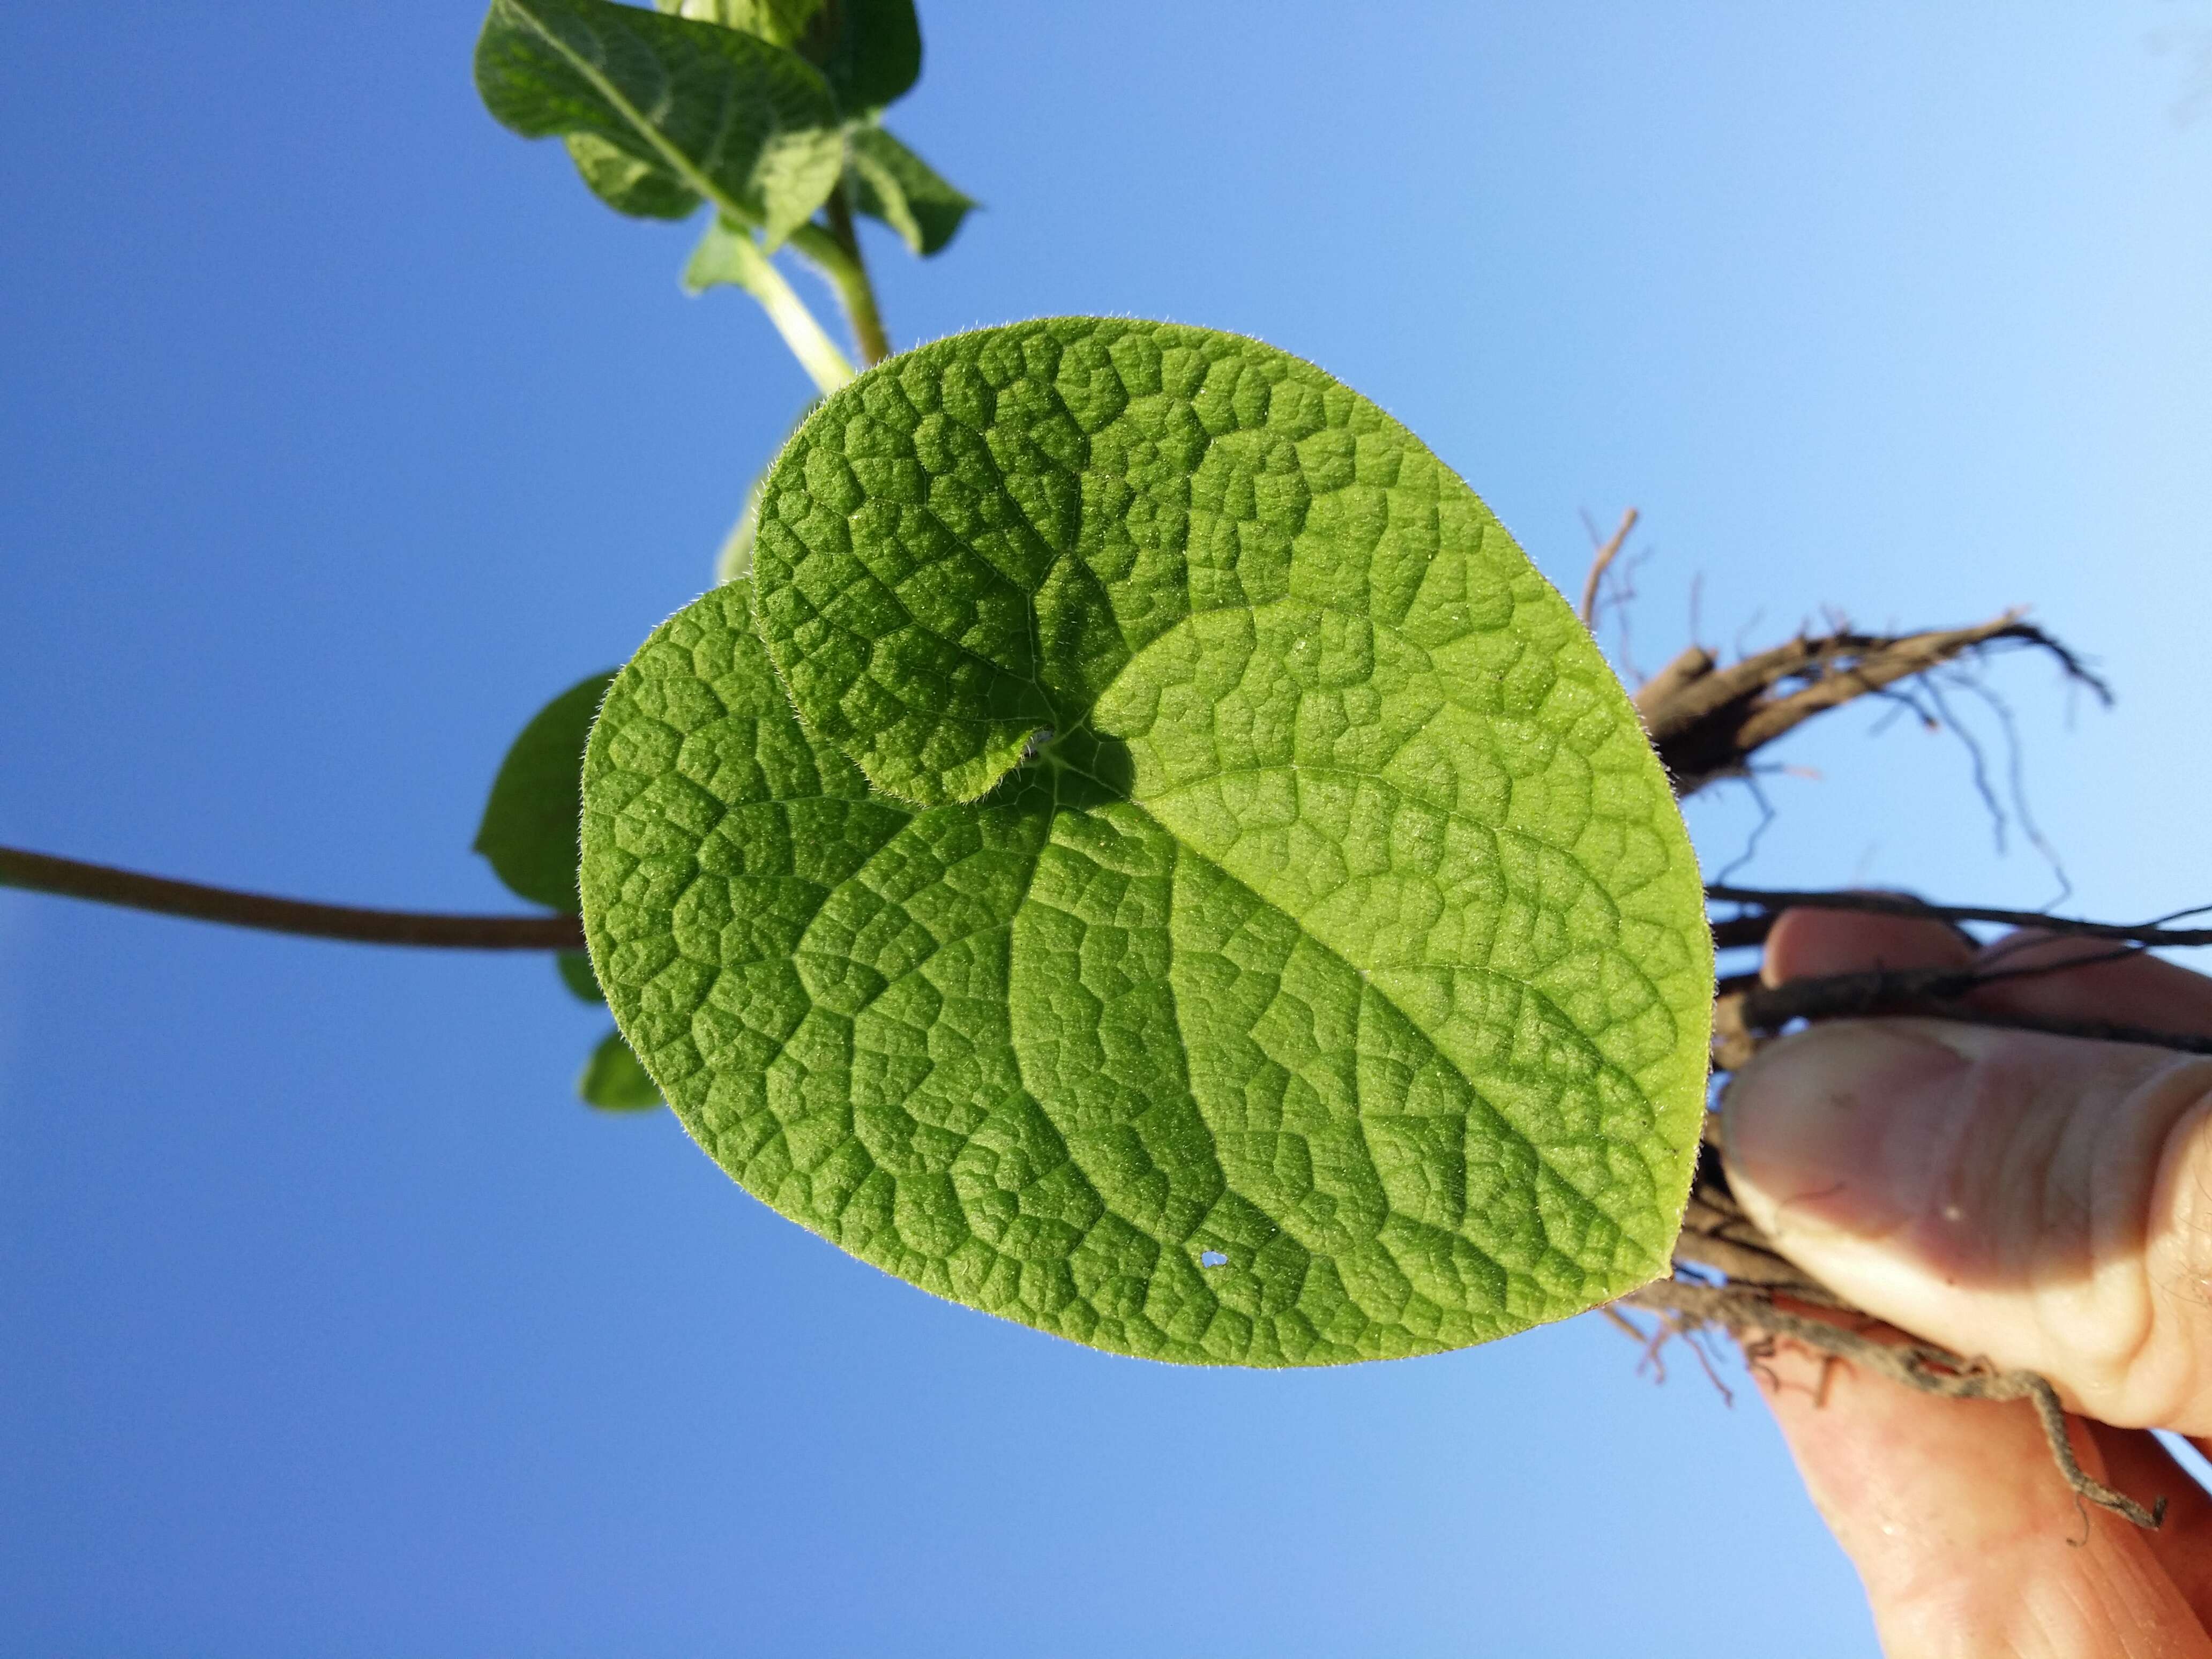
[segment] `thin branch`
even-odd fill
[[[2131,943],[2154,948],[2184,948],[2212,945],[2212,929],[2181,929],[2163,925],[2164,919],[2142,923],[2108,923],[1996,907],[1932,904],[1904,894],[1758,889],[1717,884],[1705,888],[1708,899],[1758,908],[1771,915],[1790,908],[1819,908],[1852,911],[1956,923],[1978,921],[2033,928],[2070,936]],[[1757,919],[1740,918],[1716,924],[1717,929]],[[1730,944],[1758,943],[1750,937],[1731,938]]]
[[[1960,969],[1898,969],[1808,978],[1742,992],[1717,1006],[1717,1028],[1723,1030],[1724,1044],[1717,1046],[1716,1064],[1734,1070],[1748,1054],[1725,1039],[1759,1031],[1777,1031],[1797,1020],[1863,1018],[1884,1015],[1930,1018],[2102,1042],[2137,1044],[2196,1054],[2212,1054],[2212,1036],[2105,1021],[2074,1019],[1981,1006],[1964,1000],[1971,993],[2015,975]],[[2042,971],[2057,971],[2082,965],[2073,961],[2042,963]]]
[[[2010,704],[1975,676],[1960,675],[1962,688],[1982,702],[1997,718],[2005,735],[2008,784],[2014,811],[2029,843],[2039,852],[2061,885],[2051,904],[2063,903],[2074,892],[2071,878],[2056,849],[2043,833],[2031,809],[2027,794],[2024,763],[2024,748]]]
[[[1586,628],[1594,626],[1600,586],[1603,574],[1619,554],[1626,538],[1640,518],[1639,509],[1632,507],[1625,512],[1613,536],[1597,549],[1587,574],[1578,613]]]
[[[2008,812],[1991,784],[1985,751],[1978,736],[1950,710],[1938,675],[1929,672],[1921,683],[1942,724],[1958,739],[1969,756],[1972,786],[1991,823],[1995,853],[2001,857],[2007,852]]]
[[[584,949],[581,921],[575,915],[511,915],[427,913],[322,904],[165,878],[108,866],[0,847],[0,884],[120,907],[264,931],[361,943],[474,950],[561,951]]]
[[[1747,769],[1743,779],[1760,814],[1759,821],[1752,827],[1741,853],[1718,872],[1723,880],[1753,860],[1766,830],[1776,821],[1778,815],[1753,774]]]

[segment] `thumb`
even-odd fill
[[[1786,1255],[1867,1311],[1957,1352],[2045,1375],[2076,1409],[2110,1423],[2212,1434],[2212,1063],[2158,1049],[1932,1020],[1837,1021],[1771,1043],[1734,1079],[1722,1109],[1726,1167],[1740,1201]]]

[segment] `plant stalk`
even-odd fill
[[[560,951],[584,949],[581,919],[574,915],[513,915],[416,912],[322,904],[182,881],[0,846],[0,884],[140,910],[270,932],[358,943],[477,950]]]
[[[826,225],[811,224],[800,227],[791,237],[792,246],[818,267],[836,291],[848,322],[864,368],[883,362],[892,352],[854,227],[847,185],[842,180],[825,204]]]
[[[765,254],[749,262],[741,284],[762,307],[784,341],[824,396],[836,392],[855,376],[852,365],[778,269]],[[741,239],[750,246],[749,236]]]

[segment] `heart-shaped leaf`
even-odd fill
[[[655,179],[658,199],[672,203],[679,191],[704,197],[734,221],[763,225],[771,249],[812,215],[837,184],[845,149],[837,106],[822,74],[796,53],[747,33],[603,0],[493,0],[477,50],[476,82],[487,108],[503,124],[528,137],[586,135],[627,155]],[[633,179],[623,191],[634,196],[645,187]],[[607,192],[587,169],[593,189]]]
[[[755,1194],[856,1254],[940,1294],[1101,1346],[1181,1361],[1310,1364],[1462,1346],[1582,1310],[1662,1272],[1681,1212],[1703,1109],[1712,961],[1695,863],[1660,767],[1588,635],[1467,487],[1380,410],[1314,368],[1247,339],[1156,324],[1066,319],[953,337],[890,362],[824,401],[771,473],[757,547],[757,594],[735,582],[678,613],[617,678],[587,757],[582,890],[594,961],[621,1028],[699,1142]]]

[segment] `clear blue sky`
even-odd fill
[[[1428,1655],[1749,1652],[1779,1628],[1806,1656],[1872,1650],[1853,1576],[1826,1543],[1756,1401],[1724,1403],[1680,1352],[1660,1388],[1595,1318],[1440,1358],[1310,1374],[1196,1373],[1108,1358],[939,1303],[852,1261],[739,1194],[667,1118],[603,1119],[568,1094],[598,1024],[537,960],[411,955],[275,939],[0,895],[0,1650],[46,1655]],[[1832,605],[1869,623],[1967,621],[2019,602],[2101,659],[2123,694],[2115,714],[2069,708],[2041,664],[2005,665],[2033,802],[2087,909],[2128,915],[2212,899],[2203,657],[2212,527],[2212,117],[2179,118],[2195,71],[2160,33],[2212,27],[2204,0],[1812,6],[925,2],[927,79],[893,125],[988,207],[933,264],[871,243],[899,338],[1056,311],[1152,313],[1255,333],[1315,360],[1395,410],[1472,481],[1562,586],[1588,556],[1578,514],[1646,514],[1630,658],[1646,670],[1688,638],[1692,583],[1707,644],[1758,643]],[[503,744],[544,697],[622,657],[708,580],[714,544],[806,387],[745,301],[677,293],[688,233],[620,222],[588,199],[557,152],[496,129],[469,87],[470,5],[9,6],[0,26],[0,842],[333,899],[465,908],[505,902],[466,842]],[[2055,889],[2034,855],[1997,857],[1957,744],[1853,711],[1795,744],[1750,880],[1887,883],[2031,905]],[[1709,868],[1734,858],[1755,814],[1738,791],[1692,810]]]

